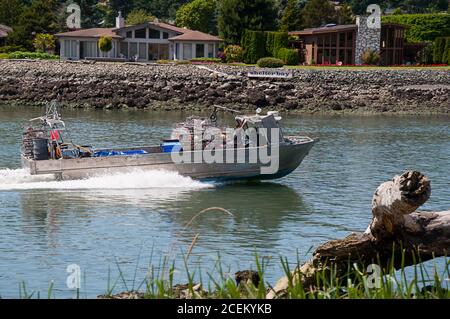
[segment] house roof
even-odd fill
[[[123,38],[118,35],[118,31],[126,31],[137,28],[142,27],[153,26],[170,31],[178,34],[168,39],[170,40],[187,41],[222,41],[222,39],[218,37],[205,33],[184,28],[177,27],[168,23],[152,21],[147,23],[136,25],[126,26],[122,28],[100,28],[82,29],[74,31],[59,33],[54,36],[59,37],[94,37],[109,36],[113,38]]]
[[[0,25],[0,37],[7,37],[9,33],[13,31],[13,29],[5,25],[1,24]]]
[[[185,29],[183,34],[173,37],[169,38],[169,40],[175,41],[223,41],[221,38],[205,33],[198,31],[196,31]]]
[[[355,24],[349,24],[347,25],[336,25],[314,28],[310,28],[299,31],[291,31],[290,30],[289,35],[295,35],[293,36],[300,35],[305,35],[303,36],[310,35],[332,33],[350,31],[357,30],[357,25]],[[402,24],[394,23],[382,23],[382,27],[408,28],[407,27],[407,26]]]
[[[349,25],[338,25],[326,27],[312,28],[305,29],[300,31],[291,31],[290,30],[289,35],[309,35],[326,33],[330,33],[348,31],[356,30],[357,26],[355,24],[351,24]]]
[[[116,28],[91,28],[89,29],[81,29],[74,31],[65,32],[56,34],[55,36],[58,37],[97,37],[108,36],[114,38],[122,38],[113,31]]]

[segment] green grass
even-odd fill
[[[444,258],[444,267],[440,274],[435,262],[430,274],[422,263],[407,268],[402,266],[400,270],[394,270],[392,261],[384,267],[381,276],[375,278],[380,282],[378,288],[372,288],[371,284],[374,280],[373,276],[365,271],[362,265],[350,264],[344,275],[338,276],[338,271],[331,265],[325,270],[316,274],[315,283],[318,288],[310,289],[303,287],[299,276],[292,276],[292,271],[300,262],[298,256],[296,263],[290,264],[286,258],[280,256],[279,266],[288,278],[288,288],[283,298],[292,299],[450,299],[449,285],[450,269],[450,261]],[[255,270],[260,278],[259,284],[246,283],[236,284],[228,266],[225,271],[219,254],[212,272],[203,273],[200,269],[195,270],[189,269],[186,257],[180,267],[174,262],[170,262],[167,257],[161,259],[157,268],[149,262],[147,274],[142,280],[138,281],[136,277],[140,258],[140,253],[137,262],[135,271],[129,281],[116,259],[117,274],[114,279],[108,268],[108,279],[105,284],[106,288],[103,294],[103,298],[111,298],[122,291],[138,293],[140,298],[151,299],[174,299],[180,297],[180,291],[195,299],[264,299],[267,293],[275,283],[268,283],[264,278],[271,259],[267,257],[259,258],[255,252]],[[19,298],[26,299],[55,298],[53,281],[49,286],[46,293],[42,295],[35,291],[29,292],[23,281],[19,286]],[[188,280],[182,289],[174,287],[174,276],[175,272],[182,272]],[[73,296],[80,299],[80,290]],[[194,290],[201,283],[201,289]]]

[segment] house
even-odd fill
[[[343,25],[330,25],[323,27],[306,29],[301,31],[291,31],[288,35],[295,36],[298,40],[293,44],[301,51],[304,64],[345,65],[363,64],[362,57],[363,53],[369,49],[378,52],[380,55],[382,65],[396,65],[404,63],[404,48],[405,38],[404,31],[406,26],[400,24],[388,23],[382,23],[380,28],[375,29],[367,27],[367,17],[360,16],[357,20],[357,24]]]
[[[0,24],[0,45],[5,45],[6,39],[9,34],[10,33],[14,30],[6,25]]]
[[[125,21],[120,12],[116,20],[116,28],[101,28],[81,29],[69,32],[59,33],[55,35],[60,40],[60,55],[62,59],[108,58],[111,59],[130,59],[140,61],[163,60],[189,60],[193,58],[213,58],[217,57],[219,45],[222,40],[218,37],[198,31],[191,30],[177,27],[171,24],[155,21],[137,25],[125,26]],[[98,43],[99,39],[104,36],[112,37],[112,50],[108,52],[103,52],[99,50]]]

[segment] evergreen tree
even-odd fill
[[[227,44],[235,44],[240,42],[242,32],[246,29],[263,31],[268,30],[275,30],[277,26],[277,19],[278,7],[275,0],[222,0],[218,2],[218,28],[220,36],[224,39]]]
[[[18,19],[22,12],[24,8],[24,3],[20,0],[0,0],[0,24],[6,25],[11,27],[16,25],[18,23]]]
[[[287,3],[283,11],[283,13],[280,20],[280,31],[286,31],[284,32],[297,30],[301,28],[301,13],[300,15],[301,9],[298,0],[287,0]]]
[[[30,5],[25,8],[18,19],[17,25],[13,26],[13,31],[9,37],[11,42],[16,45],[21,45],[30,50],[33,50],[33,40],[37,33],[52,34],[59,31],[58,20],[56,13],[59,7],[57,2],[53,0],[33,0]]]
[[[306,28],[319,27],[326,24],[336,22],[336,11],[332,3],[328,0],[309,0],[305,7],[302,11],[302,15],[303,25]]]
[[[355,22],[355,18],[354,16],[350,5],[343,3],[337,11],[337,23],[343,25],[348,24],[352,24]]]

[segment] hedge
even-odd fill
[[[5,46],[1,46],[0,49],[0,53],[8,53],[20,51],[24,51],[26,49],[21,46],[15,45],[9,45]]]
[[[244,54],[244,62],[249,64],[253,64],[257,62],[261,58],[267,56],[266,51],[266,33],[262,31],[245,30],[241,40],[241,44],[245,51]]]
[[[443,56],[442,59],[442,63],[450,65],[450,37],[449,37],[447,38],[446,39],[446,44],[444,50]]]
[[[270,57],[266,57],[259,59],[257,62],[258,67],[274,68],[282,67],[284,64],[285,63],[281,60],[276,58]]]
[[[193,58],[189,61],[193,62],[197,62],[214,63],[220,63],[223,61],[219,58],[208,58],[205,57],[201,58]]]
[[[299,63],[299,58],[298,51],[294,49],[282,48],[280,48],[277,53],[276,57],[281,60],[286,64],[284,65],[298,65]]]
[[[435,40],[433,47],[433,62],[437,64],[450,64],[450,37],[440,37]]]
[[[44,59],[48,60],[55,59],[59,59],[59,56],[40,52],[25,52],[20,51],[16,52],[13,52],[8,54],[8,58],[11,59]]]
[[[275,57],[277,56],[278,52],[281,48],[286,48],[288,45],[288,36],[287,32],[266,32],[266,52],[270,54]]]
[[[433,41],[438,37],[443,37],[450,36],[450,14],[442,13],[436,13],[432,14],[411,14],[382,16],[382,22],[389,23],[398,23],[410,26],[406,29],[405,36],[407,42],[414,42]]]

